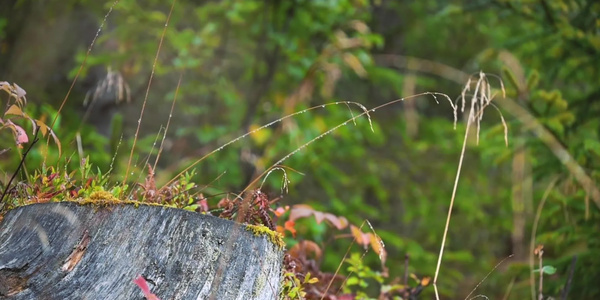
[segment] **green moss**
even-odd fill
[[[72,201],[82,205],[92,204],[91,205],[105,206],[123,204],[132,204],[137,208],[141,205],[154,206],[169,207],[171,206],[156,203],[144,202],[137,201],[133,200],[121,200],[112,195],[110,192],[104,191],[93,191],[89,197],[81,199],[75,199]]]
[[[267,227],[263,225],[246,225],[246,229],[247,231],[251,231],[256,236],[266,236],[271,242],[277,246],[280,250],[284,248],[285,244],[283,240],[283,236],[279,233],[270,229]]]

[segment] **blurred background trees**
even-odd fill
[[[497,102],[509,127],[509,144],[506,148],[499,115],[488,112],[484,118],[479,145],[469,145],[439,281],[441,292],[446,298],[464,298],[495,265],[510,254],[516,254],[483,282],[477,291],[494,299],[509,294],[517,300],[531,295],[530,266],[532,228],[537,227],[534,244],[544,244],[544,261],[558,270],[544,281],[545,295],[559,297],[566,285],[572,258],[577,256],[570,294],[575,300],[600,297],[600,267],[599,200],[595,183],[600,176],[600,85],[600,3],[590,0],[486,1],[298,0],[230,0],[216,1],[178,0],[170,18],[148,96],[134,158],[136,179],[148,157],[155,158],[181,73],[182,81],[156,178],[164,183],[192,162],[238,136],[285,115],[317,105],[343,100],[360,102],[369,108],[389,101],[427,91],[445,92],[453,99],[459,96],[470,75],[482,71],[502,77],[508,100]],[[302,203],[345,217],[357,225],[368,218],[386,244],[391,278],[403,274],[404,255],[410,254],[410,273],[433,276],[465,125],[460,121],[455,131],[450,106],[425,95],[372,113],[374,133],[365,118],[343,127],[284,161],[292,185],[280,204]],[[47,151],[50,163],[78,165],[82,155],[87,156],[101,169],[107,171],[114,156],[113,180],[122,180],[160,39],[172,2],[121,0],[113,7],[55,128],[63,143],[63,157],[43,145],[28,156],[27,169],[39,168]],[[97,29],[114,1],[3,1],[0,5],[0,79],[18,83],[27,91],[32,113],[51,120],[66,95]],[[258,132],[211,156],[197,167],[197,181],[207,184],[204,194],[211,195],[240,191],[273,163],[315,137],[360,112],[358,108],[336,105],[304,113]],[[299,234],[326,246],[322,269],[335,270],[350,240],[335,240],[325,225],[308,222],[298,227]],[[118,87],[108,91],[116,94],[109,112],[87,111],[83,101],[116,71],[126,92],[119,100]],[[18,150],[0,156],[3,184],[18,164]],[[268,177],[265,190],[279,196],[282,179],[274,174]],[[14,147],[8,130],[2,133],[1,149]],[[364,262],[377,264],[376,255],[367,255]],[[82,136],[82,152],[77,150],[76,136]],[[222,195],[208,198],[216,203]],[[502,84],[493,82],[499,93]]]

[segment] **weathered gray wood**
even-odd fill
[[[0,225],[0,299],[144,299],[141,290],[132,282],[139,273],[147,279],[153,293],[163,300],[178,299],[277,299],[280,282],[282,251],[264,236],[256,236],[242,226],[230,221],[182,210],[152,206],[115,205],[103,208],[64,202],[60,203],[37,204],[21,207],[8,212]]]

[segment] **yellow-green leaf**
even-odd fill
[[[9,108],[5,113],[5,115],[19,115],[21,116],[26,115],[23,112],[17,105],[14,104],[9,107]]]

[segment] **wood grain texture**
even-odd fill
[[[83,206],[73,203],[64,202],[31,205],[18,208],[7,213],[0,224],[0,299],[144,299],[142,292],[133,282],[137,275],[145,276],[153,293],[163,300],[171,299],[277,299],[280,284],[282,251],[264,236],[256,236],[242,225],[223,219],[177,209],[152,206],[141,206],[121,205],[105,207]]]

